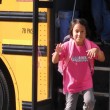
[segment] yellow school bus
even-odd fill
[[[62,88],[58,90],[58,88],[62,82],[60,78],[57,74],[56,68],[52,68],[54,67],[51,62],[51,55],[54,50],[55,44],[58,40],[58,36],[59,29],[55,29],[55,20],[56,16],[55,3],[56,0],[0,0],[0,110],[54,110],[58,109],[62,110],[62,103],[65,100],[63,95],[63,99],[59,96],[62,96]],[[106,108],[106,110],[110,107],[109,99],[110,99],[108,91],[110,87],[106,86],[109,85],[109,76],[108,71],[110,71],[110,67],[109,69],[99,67],[100,77],[97,71],[95,71],[95,76],[95,82],[97,82],[99,78],[101,83],[105,84],[103,88],[99,86],[99,81],[95,86],[95,90],[97,97],[101,98],[102,101],[98,101],[96,104],[96,110],[102,110]],[[109,47],[101,47],[107,51],[108,56],[106,57],[108,58],[110,51]],[[106,65],[106,66],[110,65],[110,59],[108,59]],[[103,73],[104,69],[108,70],[107,74]],[[78,103],[79,109],[80,107],[81,104]],[[104,102],[106,103],[107,106],[104,106]],[[102,92],[108,92],[106,93],[100,93]],[[101,106],[99,105],[103,105],[103,107]],[[63,107],[64,109],[64,102]],[[104,79],[105,76],[105,81]]]
[[[38,54],[36,54],[38,59],[38,63],[34,67],[38,70],[36,74],[38,73],[38,74],[35,87],[34,89],[32,86],[33,79],[32,74],[33,68],[33,39],[33,0],[1,0],[0,3],[0,110],[30,110],[32,109],[32,105],[35,106],[35,104],[39,106],[43,109],[43,106],[45,106],[44,108],[49,110],[51,101],[50,99],[51,95],[50,88],[51,87],[50,82],[50,63],[49,65],[50,59],[50,28],[50,14],[52,3],[52,1],[46,0],[39,2],[40,5],[38,9],[38,15],[36,19],[40,20],[39,21],[36,25],[38,25],[38,36],[38,46],[36,46],[36,50],[38,50]],[[37,98],[32,97],[35,89],[38,91],[34,94],[37,94]],[[34,104],[32,104],[32,99],[34,102]],[[38,104],[35,102],[39,102]],[[40,104],[40,102],[42,103],[44,104]]]

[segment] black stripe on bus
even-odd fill
[[[2,2],[2,0],[0,0],[0,5]]]
[[[24,55],[32,55],[32,46],[22,45],[17,45],[7,44],[3,44],[2,47],[2,53],[5,54],[11,54]],[[47,56],[47,46],[38,46],[38,55],[41,56]],[[37,47],[36,46],[36,48],[37,48]]]
[[[32,22],[33,17],[33,13],[31,12],[0,12],[0,21],[9,21],[22,22]],[[38,16],[39,20],[39,22],[43,22],[46,23],[47,21],[47,12],[39,12]]]
[[[52,100],[50,99],[45,100],[41,101],[36,104],[38,109],[39,110],[52,110]],[[22,104],[22,109],[25,110],[32,110],[32,102],[23,101]]]
[[[37,5],[41,8],[53,8],[54,4],[54,2],[52,1],[39,1],[39,5]]]

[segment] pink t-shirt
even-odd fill
[[[92,74],[91,73],[90,67],[88,61],[86,50],[87,52],[87,50],[85,45],[81,46],[77,46],[74,42],[74,48],[71,59],[70,60],[65,70],[64,69],[63,78],[63,92],[66,93],[75,93],[80,92],[87,89],[92,88],[93,88]],[[64,45],[64,49],[62,51],[60,55],[60,60],[62,60],[62,59],[67,57],[68,56],[69,46],[68,48],[68,43],[65,43]],[[91,46],[96,47],[98,46],[94,44]],[[93,59],[92,59],[93,61],[95,60]]]

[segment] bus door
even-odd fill
[[[32,55],[33,61],[33,66],[32,71],[33,69],[32,78],[32,110],[40,109],[47,110],[47,109],[50,110],[54,107],[52,103],[53,103],[52,96],[52,80],[51,66],[51,50],[54,48],[52,48],[54,37],[52,37],[54,34],[54,14],[52,16],[52,12],[54,13],[54,9],[50,9],[53,8],[53,1],[41,1],[37,0],[39,1],[33,1],[33,57]],[[47,10],[47,15],[46,23],[42,25],[39,22],[39,18],[36,17],[39,15],[39,8],[41,7]],[[43,95],[47,96],[42,99],[44,100],[38,101],[39,97],[38,93],[42,94],[41,97]],[[42,48],[46,48],[45,49],[44,53],[42,52]],[[43,65],[45,65],[45,68],[42,68]],[[41,25],[41,28],[45,28],[43,30],[41,29],[40,28]],[[43,34],[45,33],[46,30],[47,35]],[[44,71],[44,73],[41,72]],[[38,47],[37,49],[35,48]],[[41,74],[43,75],[38,75]],[[49,75],[44,75],[47,74]],[[41,30],[41,34],[40,32]],[[42,78],[43,76],[43,80]],[[41,84],[41,88],[40,86]],[[36,68],[37,67],[39,68]]]
[[[95,74],[93,75],[94,87],[94,93],[96,100],[95,109],[98,110],[102,110],[107,109],[105,110],[110,110],[110,50],[110,46],[103,45],[101,42],[102,41],[97,41],[96,34],[96,29],[91,12],[91,3],[90,1],[86,1],[89,3],[84,3],[86,6],[85,5],[84,10],[80,10],[80,14],[79,18],[83,18],[87,20],[90,28],[91,34],[91,36],[89,36],[89,39],[93,41],[95,43],[102,49],[105,54],[106,59],[105,62],[101,63],[97,61],[95,61]],[[62,7],[64,12],[64,13],[68,11],[67,8],[69,9],[70,8],[69,5],[65,4],[65,2],[69,2],[68,3],[72,0],[56,0],[55,17],[58,18],[57,20],[56,18],[56,34],[55,41],[56,43],[61,42],[59,38],[60,34],[60,29],[61,27],[59,26],[59,17],[61,18],[63,23],[64,23],[64,18],[67,20],[65,16],[67,15],[66,13],[64,17],[64,14],[58,14],[59,11],[62,11]],[[56,95],[57,97],[55,99],[57,103],[56,104],[56,108],[59,110],[64,110],[65,106],[65,95],[63,95],[62,88],[63,88],[62,81],[62,76],[61,74],[57,72],[57,67],[54,72],[56,76],[55,84],[57,84],[56,87],[57,91]],[[78,101],[77,108],[79,110],[81,110],[83,105],[83,98],[81,94]],[[72,5],[72,12],[73,10],[73,3]],[[67,18],[69,17],[68,15]],[[77,0],[76,1],[77,3]],[[65,30],[64,31],[65,33]]]

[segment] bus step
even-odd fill
[[[97,96],[109,97],[109,93],[104,93],[98,92],[94,92],[94,95]]]
[[[95,65],[94,69],[96,70],[103,71],[109,71],[110,73],[110,67],[96,67]]]

